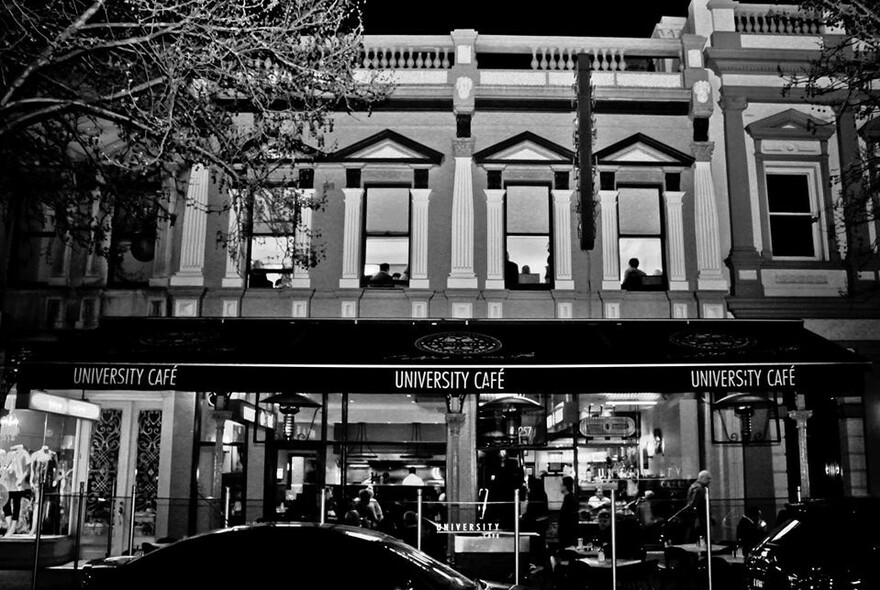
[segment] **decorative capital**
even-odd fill
[[[746,109],[748,105],[748,99],[744,96],[726,96],[722,94],[719,104],[724,111],[742,111]]]
[[[714,149],[714,142],[708,141],[710,142],[692,142],[692,151],[696,160],[699,161],[706,162],[711,161]]]
[[[457,138],[453,140],[453,156],[457,158],[472,157],[474,150],[475,140],[472,138]]]
[[[806,427],[806,422],[813,414],[812,410],[791,410],[787,412],[787,417],[794,419],[796,423],[796,427],[800,429]]]
[[[446,419],[447,429],[450,435],[459,436],[466,421],[466,414],[460,414],[446,413]]]

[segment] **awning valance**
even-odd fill
[[[98,328],[65,333],[51,342],[29,342],[30,353],[18,369],[18,389],[233,391],[374,392],[457,392],[580,393],[648,391],[666,393],[697,391],[774,391],[821,392],[833,395],[861,394],[868,362],[854,353],[807,330],[800,321],[733,320],[297,320],[236,318],[105,318]]]

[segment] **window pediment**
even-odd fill
[[[444,154],[427,146],[391,130],[384,130],[332,153],[325,157],[323,161],[340,162],[388,163],[397,163],[421,165],[440,165]]]
[[[476,164],[481,164],[572,165],[575,155],[573,151],[548,140],[531,132],[524,132],[515,136],[476,152],[473,157]]]
[[[693,157],[644,134],[638,133],[596,152],[595,157],[600,165],[606,164],[623,165],[674,167],[690,167],[694,161]]]
[[[874,118],[866,123],[859,129],[859,133],[865,140],[877,142],[880,138],[880,118]]]
[[[835,133],[834,125],[829,122],[793,109],[789,109],[746,125],[746,131],[755,139],[795,139],[819,141],[825,141]]]

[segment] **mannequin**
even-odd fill
[[[49,449],[48,445],[43,445],[40,449],[34,452],[30,457],[30,481],[33,488],[34,497],[32,521],[30,534],[35,535],[39,526],[38,517],[40,503],[43,502],[44,486],[51,486],[54,481],[54,477],[57,463],[55,452]],[[44,506],[43,517],[49,514],[48,506]]]
[[[6,524],[6,530],[5,537],[10,537],[15,533],[21,508],[21,499],[26,495],[29,488],[30,471],[29,466],[31,460],[29,452],[20,443],[10,447],[9,451],[2,457],[2,465],[0,465],[0,483],[9,491],[9,500],[3,508]]]

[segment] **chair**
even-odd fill
[[[678,589],[692,587],[693,585],[696,572],[696,556],[679,547],[670,546],[664,548],[664,564],[660,571],[660,577],[665,587]]]
[[[737,586],[734,582],[734,574],[729,563],[723,557],[714,555],[711,557],[712,579],[712,584],[713,590],[732,590]],[[697,584],[705,586],[705,582],[708,577],[708,564],[710,563],[707,557],[700,557],[696,567]]]
[[[624,567],[618,569],[618,590],[657,590],[659,585],[658,574],[659,572],[657,560],[648,560],[637,564]]]

